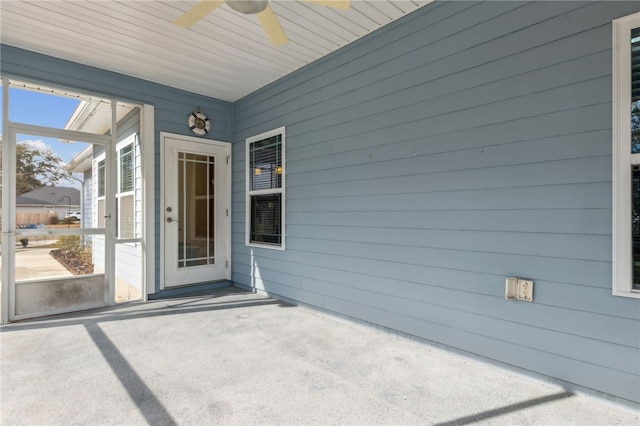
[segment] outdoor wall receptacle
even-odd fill
[[[505,280],[505,299],[515,299],[530,302],[532,302],[533,298],[533,281],[514,277],[510,277]]]

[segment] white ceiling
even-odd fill
[[[288,36],[290,43],[278,48],[272,47],[254,15],[243,15],[223,5],[188,30],[173,25],[173,20],[200,2],[197,0],[111,0],[85,1],[35,0],[28,1],[0,0],[0,41],[5,44],[117,72],[228,101],[234,101],[319,58],[429,3],[432,0],[354,0],[346,12],[296,0],[271,0],[270,5]]]

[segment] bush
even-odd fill
[[[84,247],[82,251],[80,253],[79,257],[82,262],[86,264],[92,264],[93,260],[92,251],[89,245],[88,247]]]
[[[59,237],[55,244],[60,254],[66,257],[75,257],[87,263],[92,263],[92,252],[90,244],[86,246],[82,243],[80,235],[72,235],[70,236],[63,236]]]
[[[93,273],[94,267],[92,260],[91,244],[83,245],[80,236],[73,235],[71,236],[60,236],[54,245],[58,248],[51,251],[51,255],[56,259],[75,275],[88,274]]]
[[[52,216],[50,216],[48,222],[52,225],[57,225],[60,221],[58,217],[54,215]]]
[[[72,235],[68,236],[60,236],[54,245],[59,249],[60,253],[64,255],[79,256],[84,249],[80,236],[76,235]]]

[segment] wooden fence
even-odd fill
[[[57,217],[56,213],[16,213],[16,225],[37,224],[49,224],[52,217]]]

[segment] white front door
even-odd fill
[[[164,288],[229,279],[229,181],[229,144],[224,142],[162,133],[161,138],[164,149],[163,182],[163,207],[164,263]]]

